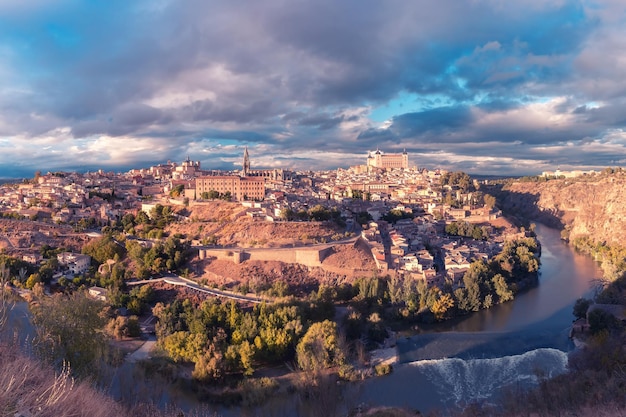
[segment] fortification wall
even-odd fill
[[[324,259],[333,252],[333,245],[326,247],[290,248],[272,249],[254,249],[250,250],[240,249],[199,249],[198,254],[198,258],[203,259],[213,257],[220,260],[227,260],[239,263],[249,260],[270,261],[278,261],[288,263],[298,263],[310,267],[317,267],[321,266]]]

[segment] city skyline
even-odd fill
[[[29,177],[36,171],[104,169],[118,171],[153,165],[167,160],[182,161],[188,154],[208,169],[240,170],[242,150],[248,145],[255,167],[297,169],[331,169],[364,163],[364,155],[378,148],[388,153],[408,152],[412,166],[460,170],[477,174],[535,174],[556,169],[588,169],[623,165],[626,158],[623,105],[626,100],[626,83],[621,76],[626,68],[626,6],[617,0],[589,1],[530,0],[519,4],[490,0],[454,3],[419,2],[321,1],[284,2],[269,0],[238,7],[231,2],[172,1],[104,2],[58,0],[8,1],[0,3],[0,177]]]

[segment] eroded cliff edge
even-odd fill
[[[539,222],[568,231],[570,239],[585,236],[608,245],[622,246],[626,240],[626,172],[619,171],[614,173],[580,177],[571,179],[553,179],[545,181],[519,181],[506,184],[497,193],[499,203],[504,212],[519,218]]]

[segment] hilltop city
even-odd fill
[[[366,242],[379,271],[400,271],[433,285],[443,285],[447,280],[458,284],[473,260],[490,258],[500,252],[505,238],[496,226],[500,213],[494,207],[494,199],[477,190],[478,183],[465,176],[456,177],[444,171],[420,169],[410,166],[407,153],[385,153],[379,150],[368,153],[364,164],[334,171],[312,172],[299,172],[280,169],[252,169],[247,147],[244,152],[241,171],[227,172],[202,169],[200,162],[187,159],[181,163],[169,162],[143,169],[134,169],[122,174],[100,171],[81,174],[73,172],[36,173],[33,180],[0,187],[0,206],[3,217],[18,217],[61,225],[71,225],[76,232],[98,232],[102,227],[122,220],[126,214],[149,213],[158,205],[180,208],[202,204],[217,199],[239,202],[245,210],[246,215],[261,222],[280,222],[288,220],[305,220],[307,211],[316,206],[335,211],[345,223],[347,233],[359,233]],[[46,233],[44,225],[41,230],[9,233],[4,244],[6,253],[35,264],[43,260],[33,234]],[[70,275],[85,273],[91,264],[85,255],[64,253],[58,260],[63,265],[72,265],[67,271]],[[462,241],[444,232],[446,225],[452,222],[482,225],[467,230],[482,239]],[[433,247],[440,248],[441,252],[427,251]]]

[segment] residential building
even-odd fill
[[[81,274],[87,271],[91,263],[91,257],[87,255],[82,254],[78,254],[67,252],[63,252],[57,255],[57,259],[60,265],[66,267],[69,272],[75,275]]]

